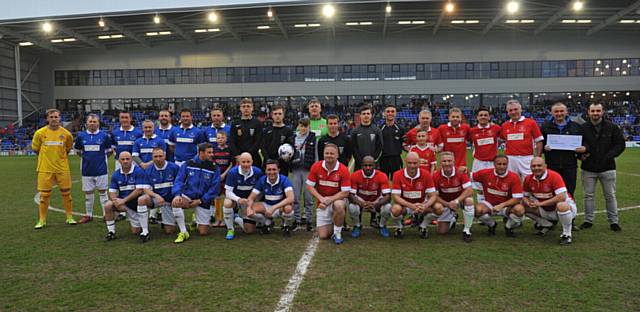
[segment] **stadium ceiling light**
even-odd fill
[[[626,64],[627,62],[626,58],[625,60],[624,58],[622,61],[622,64]]]
[[[208,18],[210,22],[214,22],[214,23],[218,21],[218,14],[215,12],[211,12],[208,14]]]
[[[600,70],[600,68],[596,67],[595,70],[597,72],[601,71]]]
[[[606,93],[602,93],[602,96],[605,97],[606,95]]]
[[[159,35],[170,35],[173,33],[170,31],[161,31],[160,30]]]
[[[622,75],[627,75],[627,71],[625,70],[623,70],[622,73]]]
[[[451,2],[448,2],[445,6],[445,11],[448,13],[453,13],[455,9],[455,4]]]
[[[197,33],[215,32],[219,32],[221,30],[218,28],[212,28],[208,29],[195,29],[194,32]]]
[[[21,42],[20,41],[19,46],[32,46],[33,44],[34,43],[30,42],[26,41],[28,42]]]
[[[510,14],[514,14],[515,13],[519,10],[519,6],[520,6],[519,2],[515,1],[511,0],[513,1],[508,2],[507,5],[507,10]]]
[[[597,64],[601,64],[601,60],[597,60],[596,63]]]
[[[466,21],[462,20],[452,20],[451,23],[454,24],[462,24]]]
[[[630,92],[626,92],[625,95],[628,96],[630,95]]]
[[[62,43],[63,41],[63,39],[54,39],[50,40],[52,43]]]
[[[387,4],[385,8],[385,10],[386,14],[390,14],[392,12],[392,8],[390,4]]]
[[[43,31],[48,33],[52,31],[53,29],[53,27],[51,23],[47,22],[46,22],[42,24],[42,27]]]
[[[576,23],[576,20],[574,19],[563,19],[561,22],[566,24],[571,23]]]
[[[581,11],[583,8],[584,7],[584,3],[582,1],[578,0],[573,3],[572,8],[575,11]]]
[[[587,24],[592,22],[592,20],[588,19],[581,19],[577,20],[577,23],[582,24]]]
[[[148,32],[147,31],[146,36],[157,36],[158,34],[158,32]]]
[[[98,22],[98,26],[101,28],[104,28],[106,25],[106,23],[102,17],[101,17]]]
[[[327,4],[323,6],[322,13],[326,18],[331,18],[334,16],[335,12],[335,7],[331,4]]]
[[[506,20],[505,23],[509,24],[516,23],[520,23],[520,20]]]
[[[260,25],[256,27],[258,28],[256,29],[260,29],[262,30],[266,29],[270,29],[270,26],[268,25]]]
[[[297,28],[304,28],[308,27],[307,24],[295,24],[294,27]]]
[[[619,23],[624,24],[628,24],[637,22],[634,20],[620,20]]]
[[[318,23],[311,23],[306,25],[309,27],[319,27],[322,25]]]
[[[273,9],[269,9],[267,12],[267,16],[270,18],[272,18],[274,14],[272,10]]]
[[[63,41],[66,42],[73,42],[77,41],[77,39],[72,37],[70,38],[64,38]]]
[[[111,39],[117,39],[122,38],[125,36],[121,34],[112,34],[110,35],[102,35],[98,36],[98,39],[102,40]]]
[[[161,20],[159,14],[158,16],[157,12],[153,18],[153,22],[156,24],[160,24]]]
[[[605,66],[606,69],[609,69],[610,66],[607,64]]]
[[[532,19],[524,19],[520,21],[521,23],[526,24],[534,23],[536,21]]]
[[[479,22],[479,20],[467,20],[466,19],[465,24],[478,24]]]

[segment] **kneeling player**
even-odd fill
[[[252,165],[253,161],[251,154],[245,152],[238,156],[238,165],[229,170],[225,182],[225,197],[223,205],[223,214],[224,222],[227,228],[226,239],[232,241],[235,237],[234,222],[239,224],[243,231],[250,233],[255,232],[256,227],[256,223],[254,219],[249,219],[243,220],[242,217],[246,217],[248,198],[259,179],[263,176],[263,172],[257,167]],[[235,215],[236,208],[240,216]]]
[[[437,202],[433,205],[438,209],[442,209],[443,213],[438,220],[438,234],[447,234],[455,223],[455,210],[459,209],[463,210],[464,221],[463,240],[466,242],[471,242],[471,234],[470,230],[473,222],[475,211],[472,185],[468,175],[456,169],[455,165],[454,154],[451,152],[441,152],[441,170],[435,172],[433,178],[436,189],[438,191]]]
[[[389,232],[386,226],[386,222],[389,217],[391,212],[390,195],[391,192],[387,175],[381,171],[374,169],[376,164],[374,158],[370,156],[365,156],[362,160],[362,168],[351,175],[351,185],[349,211],[354,226],[351,232],[351,236],[355,238],[359,238],[361,231],[360,218],[363,210],[381,214],[379,233],[384,237],[389,237]]]
[[[268,159],[265,166],[266,175],[260,178],[249,196],[247,206],[247,217],[256,219],[264,224],[263,229],[263,233],[268,234],[271,230],[272,218],[282,217],[283,221],[283,236],[289,237],[291,233],[291,228],[293,216],[293,210],[294,194],[292,185],[286,176],[280,174],[279,163],[277,160]],[[263,201],[259,202],[255,202],[259,195],[263,195]]]
[[[484,194],[484,200],[480,200],[476,208],[476,215],[479,221],[489,227],[489,234],[494,236],[497,224],[493,216],[498,215],[508,218],[505,224],[505,234],[509,237],[515,237],[514,228],[521,227],[524,214],[524,207],[521,203],[523,195],[521,182],[517,174],[508,170],[508,158],[503,155],[499,155],[494,158],[494,168],[489,168],[473,173],[473,180],[479,184]]]
[[[198,152],[196,157],[183,163],[180,167],[172,188],[172,192],[174,197],[171,204],[174,209],[172,209],[176,222],[179,226],[181,231],[174,243],[181,243],[190,237],[184,226],[184,213],[183,209],[195,209],[196,220],[198,231],[200,235],[207,235],[209,230],[211,211],[210,211],[213,200],[218,196],[220,188],[220,174],[219,169],[212,161],[213,149],[210,143],[200,143],[197,148]]]
[[[146,168],[145,172],[150,188],[144,189],[145,194],[140,197],[138,201],[139,205],[153,209],[160,209],[162,217],[162,222],[164,226],[165,233],[172,234],[176,225],[176,221],[171,203],[174,197],[172,192],[172,188],[180,167],[174,163],[166,161],[166,153],[164,149],[157,147],[152,150],[152,165]],[[180,232],[187,232],[183,219],[180,226]],[[183,211],[179,208],[175,208],[181,211]]]
[[[339,151],[338,146],[331,143],[326,144],[323,152],[324,160],[318,161],[312,165],[306,183],[306,188],[316,200],[317,204],[316,217],[316,223],[318,234],[321,239],[328,239],[330,236],[336,244],[340,244],[344,242],[341,231],[343,227],[346,207],[346,203],[345,199],[348,197],[350,189],[350,173],[347,167],[338,161]]]
[[[148,188],[144,171],[140,167],[132,165],[132,157],[129,152],[124,151],[119,154],[120,169],[115,172],[112,176],[109,191],[110,200],[105,203],[105,220],[108,231],[106,238],[108,240],[112,240],[116,238],[115,215],[118,212],[126,212],[131,226],[132,234],[139,235],[142,242],[147,242],[150,238],[148,230],[148,214],[147,207],[138,204],[138,197],[143,193],[143,189]]]
[[[392,183],[392,194],[394,202],[391,212],[393,220],[397,227],[395,234],[395,238],[403,238],[402,230],[403,226],[402,219],[405,214],[411,215],[424,216],[423,220],[420,224],[420,237],[424,239],[428,238],[427,225],[433,220],[438,218],[442,215],[443,211],[442,207],[434,207],[437,197],[437,193],[431,175],[424,169],[420,168],[420,159],[417,153],[409,152],[405,159],[405,169],[400,169],[393,174]]]
[[[525,178],[523,187],[524,193],[523,201],[527,216],[531,217],[542,227],[537,234],[542,235],[546,234],[553,222],[561,221],[563,231],[559,241],[561,245],[571,244],[572,240],[572,222],[576,215],[577,210],[575,202],[567,191],[565,184],[560,174],[552,170],[548,169],[544,159],[540,157],[534,157],[531,162],[531,168],[532,174]]]

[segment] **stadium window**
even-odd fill
[[[327,74],[328,72],[328,66],[326,65],[323,65],[319,66],[319,73],[322,74]]]
[[[165,69],[160,69],[159,72],[159,76],[162,77],[167,77],[167,70]]]
[[[490,64],[490,70],[493,71],[499,71],[499,63],[497,62],[493,62],[491,63]]]
[[[465,71],[474,71],[474,63],[466,63],[465,66]]]
[[[440,66],[440,71],[443,72],[448,72],[449,70],[449,64],[447,63],[441,63]]]
[[[137,70],[136,76],[139,78],[144,78],[145,74],[144,75],[144,70]]]
[[[101,71],[97,70],[94,70],[93,73],[93,78],[100,78],[101,76]]]
[[[424,64],[416,64],[416,71],[419,72],[423,72],[425,71],[425,67]]]
[[[181,76],[186,78],[187,76],[188,78],[189,74],[188,69],[182,69],[181,72]]]
[[[392,67],[392,72],[400,72],[400,65],[398,64],[393,64]]]
[[[299,75],[302,74],[304,74],[304,67],[302,66],[296,66],[295,69],[295,73]]]
[[[56,71],[55,74],[55,85],[60,86],[62,86],[67,85],[66,76],[66,72],[62,71]]]
[[[367,72],[370,73],[376,73],[376,65],[367,65]]]
[[[279,66],[276,66],[272,67],[272,75],[280,75],[281,69]]]
[[[115,73],[115,78],[123,78],[123,71],[121,70],[116,70]]]
[[[350,65],[344,65],[343,68],[343,73],[352,73],[352,66]]]

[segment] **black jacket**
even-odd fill
[[[544,153],[546,162],[549,167],[555,170],[571,168],[577,168],[577,159],[579,155],[573,151],[559,150],[544,151]],[[552,121],[545,121],[542,126],[541,131],[544,137],[544,147],[547,143],[547,137],[549,134],[572,135],[582,135],[583,131],[581,126],[567,118],[567,123],[561,131],[557,124]]]
[[[376,160],[381,156],[383,148],[383,140],[382,133],[376,125],[372,124],[368,126],[361,125],[353,130],[351,134],[351,139],[353,146],[353,155],[356,168],[360,168],[360,164],[364,156],[371,156]]]
[[[264,130],[262,139],[262,143],[261,152],[264,160],[271,159],[277,160],[279,158],[278,151],[279,147],[285,143],[289,144],[294,148],[294,134],[292,130],[288,126],[276,127],[269,125]]]
[[[382,157],[393,156],[397,157],[401,155],[403,151],[404,136],[406,131],[395,123],[391,126],[387,126],[386,123],[382,125],[381,130],[383,142]]]
[[[304,143],[304,154],[302,158],[301,157],[302,154],[301,149],[296,149],[291,165],[291,169],[298,169],[302,168],[308,171],[316,161],[316,138],[315,133],[311,132],[310,131]],[[294,138],[294,144],[295,142],[295,136]]]
[[[615,161],[615,157],[619,156],[625,150],[625,142],[622,131],[619,127],[608,120],[603,119],[599,131],[597,131],[595,126],[589,120],[582,125],[583,135],[583,144],[586,148],[586,155],[589,155],[582,162],[581,169],[592,172],[602,172],[616,169]]]
[[[263,129],[262,123],[255,118],[250,119],[236,119],[231,125],[229,143],[231,152],[234,157],[244,152],[248,152],[255,158],[259,156],[258,152],[262,141]]]
[[[353,154],[353,149],[351,138],[345,134],[339,133],[337,137],[332,137],[328,134],[321,137],[318,141],[317,152],[318,150],[318,160],[324,160],[324,154],[323,154],[325,146],[330,143],[337,145],[339,149],[339,154],[338,161],[348,167]]]

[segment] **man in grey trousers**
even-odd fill
[[[585,217],[580,229],[588,229],[592,227],[596,208],[594,198],[597,181],[601,182],[606,203],[607,217],[612,231],[618,232],[622,230],[619,224],[616,194],[616,168],[615,159],[625,150],[625,142],[621,129],[610,121],[603,118],[604,106],[601,102],[588,106],[588,120],[582,125],[583,131],[583,144],[587,150],[581,156],[582,182],[584,193],[584,201]]]
[[[301,118],[298,123],[297,132],[294,138],[295,152],[291,167],[292,168],[291,181],[294,191],[294,203],[293,208],[294,210],[295,222],[292,227],[292,231],[296,229],[298,225],[305,225],[307,231],[312,231],[312,211],[314,203],[314,198],[306,188],[305,185],[309,172],[310,167],[314,164],[317,159],[316,140],[315,133],[310,131],[310,121],[306,118]]]

